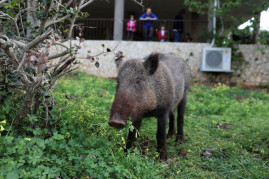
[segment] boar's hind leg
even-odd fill
[[[177,130],[176,141],[180,140],[183,144],[185,142],[184,137],[183,129],[184,121],[184,116],[186,105],[187,95],[185,94],[183,98],[179,104],[178,107],[177,125]]]
[[[167,138],[169,138],[176,134],[175,127],[175,112],[174,111],[170,111],[169,116],[169,130],[167,136]]]
[[[158,117],[158,121],[157,136],[157,149],[160,154],[160,159],[162,160],[166,160],[167,158],[166,140],[166,123],[169,113],[168,111],[165,111],[163,114]]]
[[[131,148],[133,143],[136,139],[136,136],[137,130],[141,129],[140,128],[142,119],[140,119],[135,121],[134,121],[132,125],[134,126],[134,127],[133,131],[130,131],[129,129],[129,133],[127,142],[125,151],[126,153],[127,149]]]

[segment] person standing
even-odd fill
[[[183,16],[185,12],[185,9],[181,9],[177,15],[175,16],[173,25],[174,41],[175,42],[181,42],[182,40],[181,41],[181,36],[184,31],[183,20]]]
[[[146,13],[142,14],[139,19],[139,20],[144,21],[144,26],[143,30],[144,38],[145,41],[150,41],[152,40],[153,32],[153,21],[158,20],[158,17],[154,14],[152,13],[151,8],[147,8]]]
[[[134,38],[134,34],[136,30],[136,21],[134,20],[134,16],[132,15],[131,14],[130,19],[127,23],[127,40],[133,40]]]

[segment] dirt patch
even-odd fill
[[[269,88],[267,87],[255,86],[251,86],[243,85],[243,87],[242,85],[243,89],[248,90],[263,91],[269,93]]]
[[[231,126],[231,124],[227,123],[218,123],[216,126],[216,128],[220,128],[224,130],[229,130]]]
[[[183,150],[179,152],[180,156],[185,157],[188,153],[188,151],[187,150]]]
[[[246,98],[245,96],[235,94],[234,96],[235,96],[238,101],[242,101],[245,97]]]
[[[153,143],[152,139],[145,137],[143,139],[142,137],[139,141],[139,147],[140,145],[142,155],[145,155],[149,153],[151,148],[155,147],[154,146],[154,141]]]
[[[231,124],[227,123],[223,123],[220,127],[221,129],[228,130],[231,126]]]

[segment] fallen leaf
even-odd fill
[[[100,65],[98,61],[95,63],[95,65],[98,69]]]
[[[201,155],[205,157],[211,157],[212,156],[212,152],[213,152],[217,149],[204,149],[203,148],[202,153]]]
[[[183,158],[184,157],[188,154],[188,151],[186,150],[182,150],[181,152],[180,150],[180,154]]]
[[[231,124],[227,123],[223,123],[220,127],[221,129],[228,130],[230,128]]]

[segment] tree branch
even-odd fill
[[[57,76],[58,75],[62,72],[70,65],[71,65],[71,63],[77,58],[73,57],[71,58],[66,61],[65,62],[58,70],[54,72],[52,76]]]
[[[17,24],[16,19],[1,11],[0,10],[0,14],[2,14],[2,15],[7,17],[12,20],[15,26],[16,32],[18,37],[19,36],[20,38],[20,34],[19,29]]]
[[[54,67],[53,72],[53,74],[56,70],[57,72],[58,67],[62,65],[61,64],[65,62],[70,56],[69,55],[66,55],[62,56],[57,64],[50,66],[53,67]]]
[[[19,41],[13,40],[11,40],[11,42],[18,46],[18,47],[23,49],[24,51],[28,51],[32,48],[39,44],[39,43],[47,38],[53,31],[52,27],[51,29],[47,30],[45,33],[40,36],[39,36],[35,39],[27,44],[24,43]]]
[[[24,63],[26,58],[26,54],[25,52],[20,63],[19,64],[19,65],[16,71],[20,70],[21,67]]]
[[[141,6],[142,8],[146,8],[145,7],[143,4],[143,0],[142,0],[139,2],[136,0],[131,0]]]
[[[66,9],[67,8],[75,1],[73,0],[69,0],[65,6],[64,8]]]
[[[93,2],[95,0],[90,0],[79,7],[81,8],[79,9],[83,9],[84,8]]]
[[[20,20],[22,31],[24,35],[25,37],[25,34],[26,36],[25,31],[22,18],[22,16],[21,12],[22,14],[21,5],[19,2],[19,13],[17,15],[19,16],[17,17],[21,19]]]
[[[16,46],[25,50],[25,48],[26,44],[20,41],[15,40],[11,39],[10,41],[16,45]]]
[[[27,51],[39,44],[41,41],[45,40],[48,36],[52,34],[53,30],[51,27],[50,29],[45,32],[45,33],[40,36],[39,36],[24,47],[24,50]]]
[[[54,55],[49,56],[48,59],[49,60],[50,60],[61,57],[69,53],[69,52],[70,51],[66,50],[62,52]]]
[[[50,0],[50,1],[46,3],[45,10],[45,16],[43,20],[41,22],[40,27],[38,33],[39,34],[41,34],[45,27],[46,23],[48,19],[49,12],[52,4],[52,0]]]
[[[58,23],[70,17],[72,15],[68,14],[56,20],[53,20],[46,23],[45,28],[57,23]],[[89,1],[83,4],[84,1],[81,1],[83,2],[79,4],[82,4],[77,8],[82,9],[84,8],[93,2],[95,0],[89,0]],[[72,2],[73,4],[74,0],[70,0],[66,5],[65,8],[66,8],[71,5]],[[71,25],[69,26],[72,27],[72,23],[74,25],[76,18],[75,16],[75,20],[74,17],[71,19]],[[70,28],[69,34],[68,37],[71,37],[69,36],[71,32],[71,36],[72,34],[72,28]]]
[[[68,39],[70,39],[71,40],[73,29],[76,19],[76,16],[73,16],[71,20],[70,27],[68,35]]]
[[[63,47],[67,49],[68,49],[68,47],[61,43],[55,43],[57,42],[53,43],[53,45],[58,45]]]
[[[55,43],[52,44],[54,45],[58,45],[64,47],[66,50],[60,53],[55,54],[48,57],[48,60],[50,60],[61,57],[69,53],[70,51],[68,47],[61,43],[59,43],[55,42]]]
[[[72,15],[68,14],[56,20],[50,21],[46,23],[45,28],[57,23],[58,23],[66,19]]]
[[[14,54],[10,51],[10,47],[14,45],[11,43],[12,42],[2,40],[1,38],[0,40],[0,49],[3,49],[6,54],[10,57],[11,61],[14,66],[18,66],[19,64],[18,60]]]

